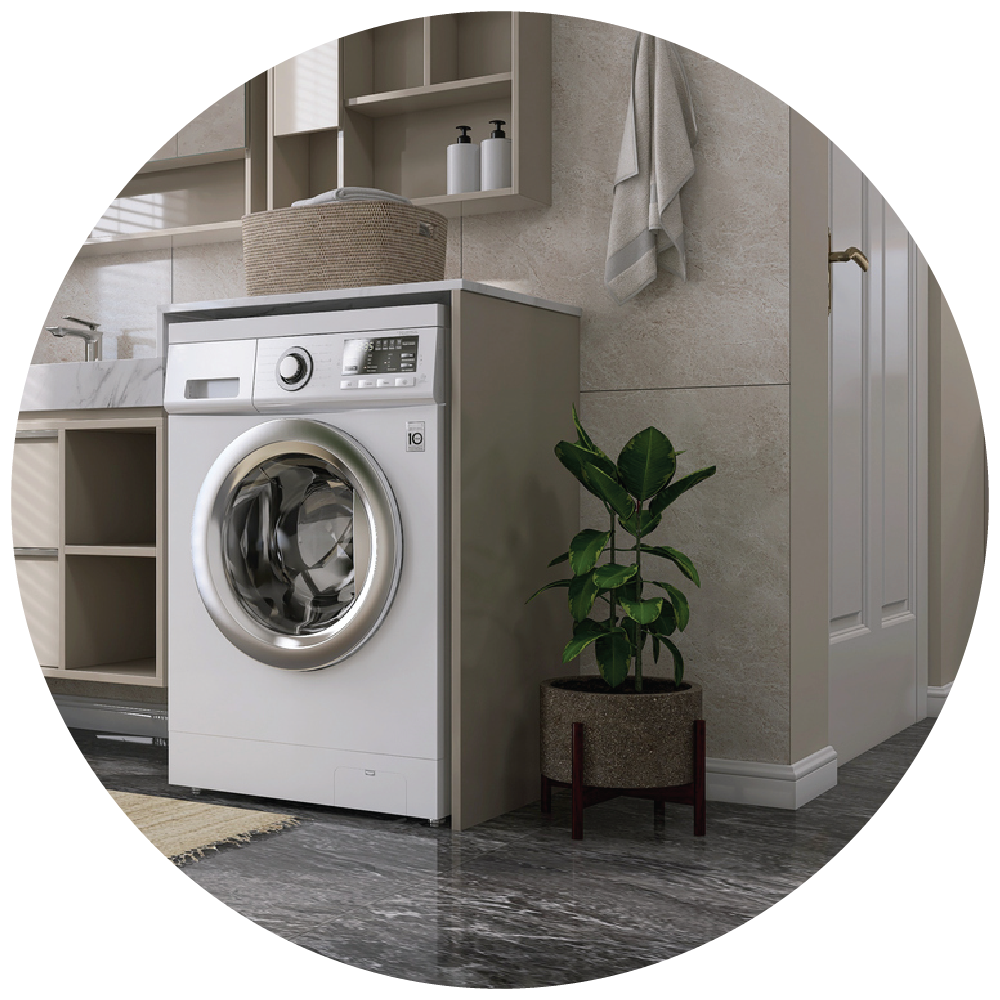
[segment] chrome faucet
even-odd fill
[[[64,320],[79,324],[87,329],[79,329],[68,327],[45,327],[46,331],[56,337],[75,336],[82,338],[85,342],[85,361],[101,361],[102,353],[102,333],[98,331],[100,324],[70,316],[63,316]]]

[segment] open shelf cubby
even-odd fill
[[[65,562],[65,667],[68,672],[78,671],[155,674],[157,637],[157,569],[155,560],[117,556],[67,554]]]

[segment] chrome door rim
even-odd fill
[[[397,505],[388,480],[368,451],[347,432],[318,421],[283,417],[266,422],[241,434],[216,458],[203,483],[196,500],[192,522],[191,549],[195,581],[203,603],[214,623],[234,646],[260,662],[285,669],[312,670],[333,665],[354,653],[379,628],[394,598],[401,570],[402,556],[401,524]],[[366,579],[349,610],[328,628],[306,636],[282,635],[268,629],[247,615],[227,583],[222,556],[222,523],[237,486],[250,471],[264,461],[292,453],[318,458],[335,469],[361,498],[368,522],[370,550]]]

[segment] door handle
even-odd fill
[[[832,251],[832,234],[828,229],[828,313],[832,313],[832,264],[842,262],[855,262],[866,273],[869,269],[869,262],[867,257],[859,248],[852,246],[842,251]]]
[[[828,261],[829,263],[854,261],[866,273],[869,268],[869,263],[867,258],[862,251],[857,248],[852,246],[843,251],[830,251],[828,255]]]

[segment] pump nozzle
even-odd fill
[[[467,132],[472,131],[470,126],[460,125],[455,127],[459,130],[463,130],[457,141],[459,143],[471,143],[471,140]]]
[[[507,123],[502,120],[490,120],[488,124],[497,125],[496,129],[491,134],[491,138],[506,138],[506,135],[502,128],[502,126]]]

